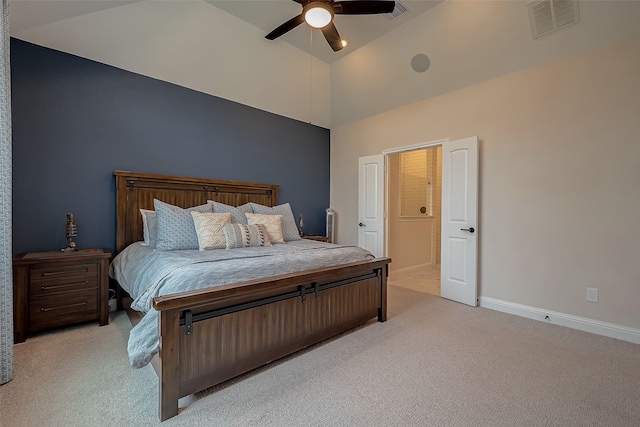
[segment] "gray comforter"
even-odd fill
[[[204,251],[191,250],[175,251],[158,251],[145,246],[140,242],[130,245],[113,260],[110,274],[134,299],[131,307],[146,314],[131,331],[128,346],[129,359],[132,367],[139,368],[147,365],[159,349],[158,312],[151,306],[154,297],[266,277],[365,260],[373,258],[371,253],[358,247],[330,244],[308,240],[299,240],[267,247]]]

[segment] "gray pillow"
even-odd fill
[[[157,220],[155,211],[151,210],[140,209],[143,221],[143,233],[144,241],[143,246],[149,246],[155,248],[157,240]]]
[[[218,213],[230,213],[231,217],[232,223],[244,224],[248,224],[247,217],[246,219],[245,213],[253,213],[251,206],[249,203],[236,207],[217,202],[208,199],[208,203],[212,206],[213,212]]]
[[[157,221],[157,236],[156,249],[161,250],[182,250],[199,249],[198,239],[191,212],[211,212],[211,205],[207,204],[185,209],[154,199],[154,205]]]
[[[282,231],[285,242],[288,241],[301,240],[297,226],[289,203],[287,203],[273,207],[269,207],[254,203],[250,203],[253,213],[268,215],[282,215]]]

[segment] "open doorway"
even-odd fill
[[[388,214],[387,223],[387,254],[394,260],[390,265],[389,280],[390,284],[440,296],[440,287],[442,200],[442,145],[433,145],[428,147],[414,148],[387,154],[387,163]]]

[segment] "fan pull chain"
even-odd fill
[[[309,85],[309,124],[312,124],[312,88],[313,82],[312,73],[313,53],[312,55],[313,49],[313,30],[314,29],[310,28],[310,46],[309,50],[310,64],[309,70],[310,74]]]

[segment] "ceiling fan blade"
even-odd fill
[[[395,1],[377,0],[352,0],[350,1],[336,1],[332,6],[335,14],[372,14],[391,13],[395,7]]]
[[[304,18],[302,14],[297,16],[284,23],[275,29],[264,37],[269,40],[273,40],[281,36],[304,22]]]
[[[342,40],[333,22],[332,22],[327,25],[321,29],[324,36],[334,52],[340,51],[343,47]]]

